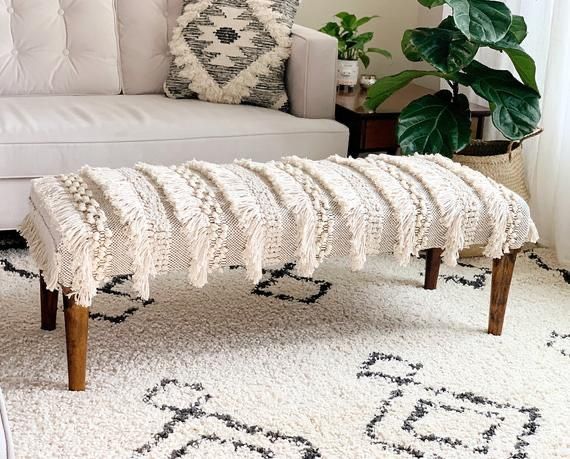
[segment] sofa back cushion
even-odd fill
[[[120,77],[114,0],[9,0],[0,6],[0,95],[57,94],[67,95],[82,94],[118,94],[120,90]]]
[[[164,80],[166,80],[171,59],[168,44],[173,29],[182,10],[182,0],[117,0],[117,13],[122,67],[123,93],[129,94],[162,93]]]

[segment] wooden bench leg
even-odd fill
[[[86,386],[86,372],[87,352],[88,334],[89,308],[76,304],[75,297],[67,297],[68,291],[64,291],[64,308],[68,370],[69,391],[84,391]]]
[[[424,285],[424,289],[429,290],[434,290],[437,288],[437,284],[438,280],[441,263],[441,257],[443,250],[435,248],[426,251],[426,268]]]
[[[515,263],[519,250],[513,250],[510,254],[506,254],[502,258],[493,260],[492,281],[488,333],[493,335],[500,336],[502,332],[504,320],[508,299],[512,279]]]
[[[43,330],[52,331],[56,329],[56,324],[58,300],[58,291],[50,291],[47,289],[45,281],[41,272],[40,273],[40,294],[41,316],[41,329]]]

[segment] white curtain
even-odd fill
[[[505,0],[513,13],[525,16],[530,34],[522,46],[535,58],[537,65],[537,81],[542,94],[542,105],[543,117],[540,125],[546,130],[538,139],[528,141],[524,146],[525,156],[530,190],[532,195],[531,204],[532,213],[540,231],[542,244],[555,248],[560,262],[570,266],[570,0]],[[488,49],[483,49],[477,58],[488,66],[510,70],[516,75],[508,57],[504,54]],[[497,138],[500,134],[488,125],[486,138]],[[474,103],[481,102],[474,94],[470,95]]]

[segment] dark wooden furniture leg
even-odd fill
[[[41,316],[41,330],[53,331],[56,327],[56,323],[58,300],[58,291],[50,291],[47,289],[45,281],[41,272],[40,273],[40,294]]]
[[[429,290],[435,290],[437,286],[441,262],[442,249],[434,248],[426,251],[426,269],[425,276],[424,289]]]
[[[492,281],[488,333],[499,337],[502,333],[504,320],[508,299],[515,263],[519,250],[513,250],[510,254],[506,254],[502,258],[493,260]]]
[[[484,131],[485,125],[485,117],[480,115],[477,118],[476,139],[479,140],[483,140]]]
[[[89,309],[76,303],[75,297],[68,297],[69,290],[64,290],[64,308],[66,339],[68,370],[69,391],[84,391],[86,386],[86,368],[87,354],[88,332]]]

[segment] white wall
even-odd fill
[[[375,31],[375,39],[370,45],[387,49],[393,54],[394,58],[390,60],[378,55],[372,55],[368,73],[373,73],[381,76],[398,72],[411,67],[411,63],[406,60],[402,54],[400,43],[405,29],[417,27],[418,23],[420,6],[417,0],[303,0],[296,22],[302,25],[317,29],[333,18],[335,14],[341,11],[346,11],[355,14],[359,17],[364,16],[379,15],[380,17],[363,27],[362,31]]]

